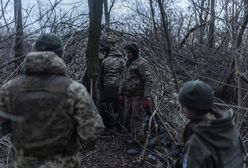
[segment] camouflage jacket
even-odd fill
[[[149,97],[151,96],[152,80],[152,74],[148,64],[146,60],[141,57],[138,57],[138,58],[132,61],[126,65],[124,72],[124,77],[122,83],[120,87],[119,92],[121,95],[132,96],[140,96]]]
[[[125,62],[121,55],[119,53],[115,52],[110,52],[107,58],[106,58],[102,61],[101,68],[101,72],[100,79],[102,86],[100,87],[109,86],[120,86],[120,84],[122,79],[122,75],[124,68]]]
[[[102,131],[104,127],[102,119],[88,93],[83,85],[75,81],[69,79],[64,76],[66,66],[62,59],[52,52],[32,52],[26,56],[24,64],[25,72],[22,76],[16,78],[9,81],[2,86],[0,90],[0,111],[16,115],[23,117],[24,121],[12,121],[0,118],[0,130],[1,134],[7,130],[11,130],[13,144],[19,149],[24,150],[25,155],[31,153],[32,156],[41,155],[43,153],[46,155],[53,155],[57,152],[76,153],[79,148],[79,140],[84,141],[95,139]]]

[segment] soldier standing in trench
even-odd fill
[[[14,162],[15,168],[80,168],[80,159],[78,153],[80,146],[80,142],[84,142],[90,140],[94,140],[104,128],[102,120],[91,98],[83,85],[75,81],[69,79],[65,77],[65,70],[66,66],[62,58],[63,51],[62,40],[55,35],[51,34],[43,34],[36,40],[34,48],[37,52],[31,52],[25,57],[24,64],[25,73],[16,78],[9,81],[2,86],[0,90],[0,109],[1,111],[21,117],[23,120],[16,122],[0,118],[0,133],[3,134],[10,132],[13,144],[17,150],[16,156]]]
[[[127,153],[133,155],[138,154],[141,150],[140,145],[142,145],[145,139],[144,130],[144,124],[145,110],[151,108],[152,102],[151,94],[152,78],[152,74],[148,62],[139,55],[139,47],[135,44],[130,44],[124,47],[127,56],[127,60],[124,72],[124,77],[121,86],[119,90],[119,102],[124,104],[124,122],[125,126],[130,132],[134,140],[135,141],[129,140],[130,146],[127,151]]]
[[[110,37],[101,41],[100,50],[100,54],[103,54],[105,57],[101,64],[100,75],[100,88],[101,94],[100,99],[100,113],[103,119],[104,125],[105,123],[106,128],[111,129],[118,129],[119,132],[120,130],[120,123],[123,117],[123,113],[118,101],[120,83],[121,83],[125,62],[123,58],[121,53],[116,49],[115,44],[115,40]]]

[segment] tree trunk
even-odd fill
[[[201,2],[201,6],[199,7],[201,7],[200,11],[199,20],[200,21],[199,25],[201,25],[205,22],[203,18],[204,6],[206,5],[204,5],[206,0],[202,0]],[[205,26],[202,26],[200,29],[199,39],[199,43],[202,44],[204,44],[204,38]]]
[[[92,97],[96,96],[97,82],[97,78],[99,75],[99,61],[98,57],[99,51],[99,45],[100,41],[101,27],[102,11],[103,5],[103,0],[88,0],[89,10],[90,19],[89,28],[89,32],[87,48],[86,52],[87,64],[86,79],[87,77],[86,85],[88,90],[91,94]]]
[[[208,42],[208,46],[209,48],[213,48],[215,45],[214,46],[214,41],[215,25],[215,0],[211,0],[211,12],[210,10],[211,15],[211,19],[209,27]]]
[[[104,0],[104,9],[105,23],[107,28],[109,28],[110,20],[110,14],[108,6],[108,0]]]
[[[151,11],[151,15],[153,24],[154,31],[157,42],[158,40],[158,36],[157,31],[158,33],[155,19],[155,12],[153,4],[153,0],[149,0],[150,7]]]
[[[176,75],[174,65],[175,65],[171,50],[171,43],[169,35],[168,24],[167,17],[166,19],[166,14],[164,8],[164,6],[161,0],[158,0],[158,4],[160,9],[161,17],[164,30],[165,37],[167,46],[164,48],[167,49],[168,55],[169,65],[171,70],[172,76],[174,80],[175,86],[176,91],[179,92],[179,88]]]
[[[23,54],[23,33],[22,16],[22,5],[21,0],[14,0],[14,7],[15,23],[15,29],[16,33],[15,40],[15,48],[14,46],[15,54],[15,58],[17,59],[23,56],[24,52]],[[16,67],[18,67],[21,63],[22,60],[16,62]]]
[[[243,37],[244,32],[248,23],[248,0],[244,0],[244,17],[243,22],[240,29],[237,39],[237,48],[239,48],[242,43]]]

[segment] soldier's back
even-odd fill
[[[124,59],[120,56],[110,56],[103,60],[102,64],[102,68],[104,76],[103,82],[104,86],[112,85],[117,86],[119,86],[122,78],[122,74],[124,69],[124,63],[125,65]]]

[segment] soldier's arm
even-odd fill
[[[103,89],[104,75],[105,74],[104,71],[104,65],[103,67],[104,60],[103,60],[100,66],[100,70],[99,81],[99,89],[102,90]]]
[[[123,89],[124,79],[124,74],[120,83],[119,90],[119,95],[122,96],[124,95]]]
[[[139,72],[143,81],[144,81],[144,96],[147,97],[151,97],[152,81],[152,73],[150,68],[149,65],[145,62],[144,64],[140,65],[139,70]]]
[[[121,78],[119,88],[119,95],[123,95],[123,86],[125,75],[125,64],[124,59],[122,62],[121,60],[120,66],[121,72],[122,70],[121,74]]]
[[[8,87],[10,83],[9,81],[8,83],[7,83],[1,87],[0,92],[0,111],[4,112],[5,113],[9,112],[9,109],[8,109],[10,101],[9,98],[8,91]],[[0,118],[0,136],[2,136],[10,132],[10,120],[4,119],[5,118]]]
[[[120,64],[119,68],[120,66],[121,75],[121,79],[125,78],[124,77],[125,67],[125,61],[121,58]]]
[[[101,117],[99,114],[97,109],[95,105],[84,86],[77,82],[73,81],[69,89],[74,95],[75,99],[73,116],[77,123],[77,133],[81,140],[82,141],[92,140],[96,139],[99,134],[104,130],[104,125]]]

